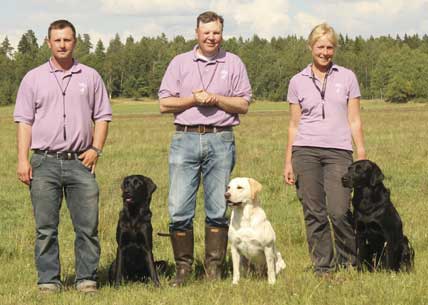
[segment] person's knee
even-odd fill
[[[329,210],[329,216],[334,226],[342,226],[342,224],[350,224],[352,221],[352,214],[348,206],[345,208],[338,208]]]

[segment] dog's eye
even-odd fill
[[[239,190],[243,189],[243,187],[241,186],[237,186],[238,191]]]

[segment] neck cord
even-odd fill
[[[54,76],[56,80],[58,86],[62,94],[63,106],[63,137],[65,142],[67,138],[66,131],[66,119],[65,100],[66,92],[69,85],[72,77],[72,73],[71,73],[67,83],[66,84],[65,88],[63,89],[57,77],[56,72],[54,69],[53,68],[50,62],[49,63],[51,67],[53,71],[54,70]]]
[[[321,97],[322,103],[322,118],[325,119],[325,110],[324,106],[325,102],[325,97],[327,82],[329,73],[330,73],[331,66],[330,66],[327,71],[324,78],[322,88],[321,90],[316,83],[315,79],[315,75],[313,69],[311,69],[312,76],[312,80],[314,85],[319,92]]]
[[[202,73],[200,69],[199,62],[199,60],[196,61],[198,70],[201,83],[203,91],[204,90],[206,92],[212,82],[218,66],[218,62],[216,61],[214,70],[208,83],[206,87],[203,81]]]

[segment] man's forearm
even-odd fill
[[[93,139],[92,145],[97,148],[101,150],[104,146],[107,137],[108,131],[108,126],[109,122],[107,121],[96,121],[95,124]]]
[[[18,159],[19,161],[28,160],[28,156],[31,144],[32,128],[32,126],[25,123],[20,122],[17,126],[17,139]]]
[[[234,113],[241,114],[246,114],[248,111],[249,106],[249,102],[243,98],[241,97],[232,97],[216,95],[217,102],[217,106],[226,112],[236,114]]]
[[[173,97],[164,98],[159,100],[160,104],[160,112],[163,113],[172,113],[181,112],[196,105],[196,101],[193,95],[192,96],[183,98]]]

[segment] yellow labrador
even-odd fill
[[[238,284],[240,277],[240,266],[245,259],[251,264],[267,268],[268,284],[274,284],[276,280],[276,276],[281,270],[285,268],[285,263],[280,254],[275,247],[275,233],[271,224],[267,219],[265,213],[261,207],[257,196],[262,188],[261,184],[252,178],[245,178],[239,177],[231,180],[228,186],[225,195],[228,205],[232,208],[231,221],[228,234],[229,241],[231,242],[231,248],[233,268],[233,284]]]

